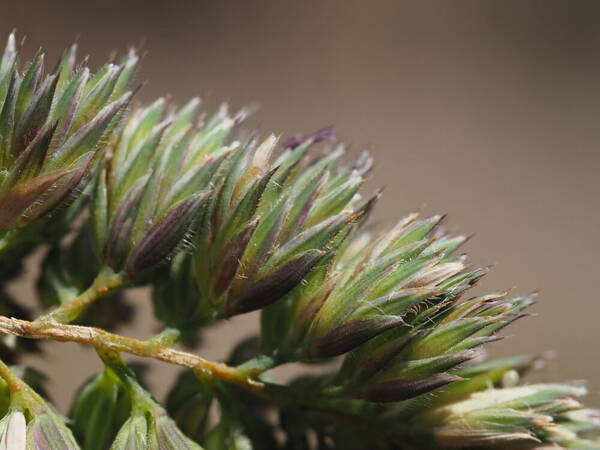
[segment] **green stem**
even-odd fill
[[[120,274],[116,274],[109,268],[105,268],[100,271],[90,287],[83,292],[78,296],[56,308],[52,311],[38,318],[34,322],[34,326],[38,327],[42,327],[57,323],[64,324],[70,323],[77,319],[83,312],[97,300],[120,289],[125,285],[126,279]]]
[[[6,382],[11,394],[11,405],[25,410],[29,410],[36,415],[47,411],[47,406],[44,400],[32,389],[11,370],[4,362],[0,360],[0,377]]]
[[[150,393],[143,389],[137,381],[135,375],[122,359],[119,353],[107,348],[97,347],[96,351],[108,370],[112,372],[129,394],[131,398],[132,406],[133,411],[138,412],[143,414],[146,411],[154,411],[159,407],[153,399]]]
[[[255,378],[261,374],[279,365],[275,359],[269,356],[260,354],[255,357],[236,367],[236,370],[241,374],[248,377]]]
[[[171,347],[178,342],[181,337],[181,331],[175,328],[166,328],[146,341],[148,344],[157,346],[158,347],[167,348]]]
[[[0,377],[6,382],[8,386],[10,391],[16,391],[20,389],[23,383],[21,379],[2,361],[0,359]]]

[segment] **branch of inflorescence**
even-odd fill
[[[55,323],[46,323],[41,326],[35,322],[0,316],[0,332],[32,339],[45,339],[64,342],[75,342],[90,345],[96,348],[102,348],[154,359],[192,369],[200,378],[208,380],[219,380],[238,385],[255,392],[262,392],[265,388],[265,384],[255,379],[255,374],[251,371],[243,370],[220,363],[207,360],[194,354],[160,346],[153,340],[144,341],[112,333],[93,327]]]
[[[39,327],[58,323],[65,324],[73,321],[90,306],[99,299],[122,288],[126,285],[126,279],[123,275],[114,273],[112,270],[104,268],[100,271],[91,286],[75,298],[68,300],[57,308],[42,316],[36,319],[34,323]]]
[[[260,374],[278,364],[267,356],[259,356],[240,366],[233,367],[223,363],[210,361],[193,354],[161,346],[160,340],[152,339],[144,341],[111,333],[104,330],[92,327],[54,323],[49,323],[41,326],[35,322],[0,316],[0,332],[30,339],[43,339],[64,342],[75,342],[92,346],[101,352],[106,350],[121,353],[126,353],[157,360],[191,369],[202,380],[208,382],[219,380],[236,385],[248,390],[265,396],[277,404],[300,406],[319,411],[341,421],[354,424],[358,422],[362,423],[361,418],[344,414],[334,405],[330,404],[326,396],[295,392],[290,386],[264,382],[257,379]],[[9,368],[0,361],[0,378],[19,384],[18,389],[28,389],[37,400],[37,395],[16,377]]]

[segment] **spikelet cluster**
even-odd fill
[[[92,73],[75,60],[75,46],[67,50],[54,71],[46,74],[41,53],[27,64],[21,64],[12,35],[0,62],[0,312],[5,324],[14,316],[31,320],[30,311],[7,294],[9,281],[18,275],[26,252],[49,243],[40,268],[36,294],[44,307],[57,307],[60,314],[31,323],[21,321],[16,336],[29,333],[93,344],[105,367],[79,388],[66,419],[50,405],[42,374],[17,365],[23,352],[40,350],[6,335],[0,341],[0,450],[100,450],[359,449],[488,448],[517,449],[599,449],[600,414],[579,402],[587,389],[574,383],[528,383],[524,377],[542,366],[542,358],[530,355],[488,360],[486,347],[502,338],[502,329],[526,315],[536,295],[519,296],[503,291],[474,296],[468,292],[489,270],[470,266],[460,248],[467,236],[447,234],[441,216],[409,215],[387,230],[375,227],[367,220],[382,192],[365,193],[364,185],[374,163],[366,151],[352,161],[330,128],[282,142],[276,136],[245,138],[239,127],[246,113],[232,114],[226,106],[205,117],[196,98],[178,109],[162,98],[146,107],[131,103],[130,85],[138,62],[134,52]],[[223,366],[171,348],[179,339],[192,347],[204,325],[260,310],[260,333],[238,343]],[[145,342],[83,326],[119,329],[132,310],[117,292],[131,286],[151,286],[155,316],[166,329]],[[143,380],[144,369],[125,364],[118,352],[127,352],[185,366],[161,407]],[[288,364],[321,366],[321,371],[280,383],[270,370]],[[82,315],[93,302],[111,294]],[[77,328],[64,324],[78,319]]]

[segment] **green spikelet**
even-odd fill
[[[132,52],[119,63],[105,65],[93,76],[87,68],[76,66],[75,45],[67,50],[54,72],[44,74],[44,54],[39,54],[21,71],[14,36],[11,35],[0,63],[0,234],[2,251],[27,239],[40,240],[44,233],[39,227],[29,234],[22,228],[36,224],[75,199],[90,178],[91,170],[132,97],[128,87],[137,63],[137,56]]]
[[[203,437],[206,430],[210,408],[213,400],[213,394],[212,390],[200,382],[192,372],[187,371],[181,373],[172,389],[169,393],[166,404],[167,411],[181,429],[186,434],[196,441],[200,441]]]
[[[392,329],[406,330],[421,321],[421,327],[427,327],[431,316],[446,306],[483,274],[485,270],[465,271],[464,257],[452,255],[457,247],[465,241],[464,237],[449,237],[436,230],[441,216],[420,220],[414,214],[401,221],[391,230],[376,238],[361,232],[339,244],[339,248],[306,277],[306,282],[293,291],[278,305],[265,309],[262,322],[264,351],[280,360],[315,359],[341,355]]]
[[[122,386],[128,393],[131,399],[131,409],[128,418],[118,432],[110,450],[141,449],[188,450],[201,450],[200,446],[189,439],[177,426],[175,422],[168,416],[166,411],[153,400],[150,394],[141,387],[126,368],[113,366],[111,370],[116,370]]]
[[[196,129],[198,100],[194,100],[180,110],[165,114],[165,100],[159,100],[149,107],[135,111],[111,147],[111,157],[99,176],[92,207],[94,231],[97,248],[103,262],[115,272],[123,272],[133,277],[138,274],[154,268],[172,256],[181,248],[209,193],[211,178],[225,157],[235,147],[227,144],[228,136],[235,122],[223,109]]]
[[[118,118],[129,101],[128,82],[137,63],[137,57],[132,53],[120,64],[107,64],[95,75],[91,76],[88,69],[75,67],[75,46],[68,50],[54,73],[44,76],[44,56],[40,54],[34,58],[23,73],[18,68],[14,36],[11,36],[0,65],[0,170],[2,174],[0,190],[0,230],[28,224],[51,212],[66,201],[81,183],[115,125]]]
[[[8,408],[0,422],[0,449],[21,450],[79,450],[80,448],[71,431],[67,426],[64,420],[51,405],[41,398],[26,382],[11,375],[11,380],[7,388],[8,400]],[[6,374],[7,367],[3,366],[2,371]]]
[[[196,304],[196,316],[206,318],[231,316],[262,308],[282,298],[302,281],[307,274],[324,259],[366,213],[372,203],[361,202],[358,192],[371,165],[371,159],[365,154],[351,166],[339,166],[344,152],[342,147],[329,148],[323,155],[314,157],[308,152],[317,137],[309,137],[301,145],[285,148],[280,156],[272,158],[278,140],[272,135],[259,145],[253,141],[235,150],[226,160],[215,178],[214,192],[204,210],[194,240],[193,265],[182,261],[172,274],[170,284],[157,287],[159,302],[162,291],[187,291],[188,303]]]
[[[112,378],[108,370],[94,376],[80,389],[75,398],[69,415],[71,419],[72,428],[76,436],[86,449],[93,450],[106,448],[112,435],[117,415],[118,398],[122,393],[122,389]]]

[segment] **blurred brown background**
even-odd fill
[[[91,54],[91,64],[100,64],[112,52],[143,41],[146,54],[138,80],[149,80],[137,99],[146,102],[168,93],[178,104],[195,95],[204,96],[208,108],[225,99],[237,107],[256,103],[260,108],[251,121],[261,129],[289,135],[333,124],[355,152],[367,146],[379,160],[372,185],[387,185],[375,219],[389,223],[413,209],[449,213],[448,223],[465,233],[478,233],[467,248],[477,264],[497,264],[483,284],[488,291],[515,285],[521,293],[543,288],[534,317],[521,321],[507,331],[515,336],[493,347],[493,354],[557,350],[543,379],[588,379],[592,393],[600,392],[600,301],[597,294],[600,245],[599,171],[600,113],[600,2],[589,1],[289,1],[25,1],[2,1],[0,20],[1,38],[16,27],[19,37],[27,36],[24,52],[30,54],[42,45],[51,61],[78,35],[82,55]],[[48,344],[46,356],[31,361],[37,367],[47,367],[54,395],[63,411],[74,389],[99,365],[92,351],[74,345]],[[250,316],[233,320],[209,333],[201,354],[213,358],[223,357],[237,336],[249,334],[256,317]],[[137,292],[136,303],[143,313],[132,335],[144,337],[157,330],[143,292]],[[160,398],[168,388],[175,371],[162,365],[152,385]],[[20,296],[30,297],[32,272],[16,288]],[[591,400],[600,406],[600,395]]]

